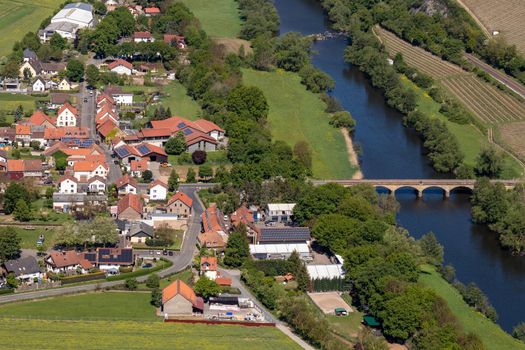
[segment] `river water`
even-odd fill
[[[402,206],[397,218],[399,224],[408,229],[416,239],[428,231],[434,232],[445,249],[445,263],[454,264],[458,279],[465,283],[473,281],[483,290],[497,310],[499,317],[498,323],[507,331],[511,331],[512,327],[525,319],[525,257],[514,257],[500,248],[495,235],[484,226],[476,225],[471,222],[469,198],[467,193],[452,193],[450,198],[445,200],[439,190],[425,192],[423,198],[418,199],[412,190],[398,190],[396,197]],[[332,93],[357,121],[357,127],[353,140],[362,148],[361,167],[366,178],[437,178],[444,176],[435,172],[424,155],[421,141],[413,131],[403,127],[401,114],[387,106],[381,92],[373,87],[366,75],[344,61],[343,54],[348,42],[345,38],[341,37],[314,43],[313,64],[330,75],[335,81],[336,87]],[[292,31],[300,32],[305,35],[329,31],[329,24],[317,0],[274,0],[281,19],[280,34]]]

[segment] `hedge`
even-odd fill
[[[14,289],[10,288],[6,288],[4,289],[0,289],[0,295],[7,294],[9,294],[14,293]]]
[[[64,285],[74,283],[89,281],[100,279],[104,279],[105,277],[105,273],[101,271],[99,272],[82,275],[70,276],[60,278],[60,280],[63,286]]]
[[[160,258],[163,263],[164,264],[158,264],[154,267],[146,269],[141,269],[133,272],[120,274],[118,275],[105,277],[107,281],[113,281],[124,280],[129,278],[133,278],[149,274],[153,272],[161,270],[168,267],[172,266],[173,264],[172,262],[164,258]]]

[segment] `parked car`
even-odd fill
[[[169,251],[168,254],[169,256],[173,256],[174,255],[173,251]]]
[[[162,253],[165,257],[166,256],[168,255],[168,252],[165,248]]]

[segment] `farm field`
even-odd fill
[[[406,62],[410,65],[431,76],[442,84],[474,113],[483,122],[490,125],[525,119],[525,103],[508,95],[470,73],[462,70],[459,66],[454,65],[418,47],[413,46],[389,31],[377,27],[376,31],[392,56],[401,51]]]
[[[424,285],[432,289],[438,295],[446,300],[451,310],[463,327],[466,332],[471,332],[478,335],[485,345],[486,349],[495,350],[525,350],[525,344],[513,338],[507,333],[503,331],[500,327],[466,304],[457,290],[444,280],[434,268],[429,266],[423,266],[419,281]]]
[[[405,77],[402,77],[402,81],[405,86],[411,89],[416,93],[418,110],[431,117],[436,118],[446,123],[448,128],[456,137],[458,141],[460,149],[465,156],[464,162],[471,166],[475,165],[477,156],[483,148],[489,145],[487,138],[474,126],[470,124],[463,125],[451,122],[444,115],[439,112],[440,105],[436,102],[424,91]],[[514,178],[523,176],[523,169],[515,159],[507,155],[504,160],[504,169],[502,173],[502,178]]]
[[[279,70],[274,72],[262,72],[249,69],[243,69],[243,81],[246,86],[255,86],[260,88],[266,97],[270,108],[268,120],[273,140],[279,140],[284,141],[292,147],[299,141],[308,141],[312,150],[313,177],[323,179],[350,179],[356,170],[350,163],[344,139],[342,133],[328,124],[329,118],[328,114],[324,112],[325,106],[323,101],[316,95],[306,90],[305,86],[300,83],[300,77],[296,74]]]
[[[178,0],[186,5],[195,15],[199,20],[204,30],[210,37],[223,37],[234,38],[239,35],[241,27],[241,22],[236,0],[216,0],[212,1],[200,0]]]
[[[96,349],[101,350],[130,349],[202,349],[225,350],[234,347],[239,349],[268,350],[278,349],[283,350],[296,350],[301,348],[275,328],[267,327],[258,328],[228,325],[193,325],[172,323],[136,321],[62,321],[27,319],[1,319],[2,326],[0,333],[1,339],[16,339],[16,341],[7,341],[2,344],[2,349],[8,350],[29,349],[72,349],[81,350]]]
[[[35,102],[39,100],[48,100],[48,97],[36,97],[28,95],[17,94],[5,93],[0,93],[0,110],[9,111],[14,111],[21,104],[25,112],[31,111],[35,110]]]
[[[497,30],[505,38],[508,43],[513,44],[520,50],[522,54],[525,54],[525,30],[523,23],[525,16],[525,2],[521,0],[499,0],[495,1],[485,0],[462,0],[462,2],[490,32]]]
[[[59,5],[63,3],[63,0],[41,0],[37,1],[23,0],[10,1],[6,0],[0,0],[0,31],[3,34],[0,38],[0,57],[8,55],[11,51],[15,41],[22,39],[25,34],[30,31],[36,32],[42,21],[49,16],[53,14],[54,10],[58,9]]]

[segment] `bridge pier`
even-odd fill
[[[423,197],[423,192],[422,190],[416,189],[416,194],[418,199]]]
[[[444,189],[444,198],[447,198],[447,200],[450,196],[450,190],[446,189]]]

